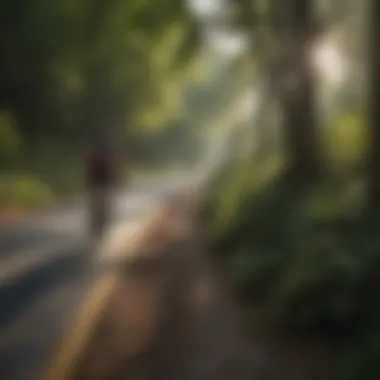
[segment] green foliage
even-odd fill
[[[254,36],[255,52],[253,59],[260,63],[260,77],[269,76],[271,96],[283,106],[284,149],[291,167],[281,175],[282,164],[269,169],[249,158],[236,160],[227,167],[210,187],[205,206],[205,218],[210,224],[209,239],[229,271],[242,301],[248,310],[264,309],[265,319],[275,325],[271,332],[281,329],[308,337],[312,334],[330,340],[338,337],[344,348],[334,379],[377,379],[380,371],[378,359],[379,353],[380,302],[378,301],[380,268],[380,239],[376,230],[379,222],[378,207],[370,211],[367,190],[378,176],[378,111],[373,109],[372,131],[367,125],[363,110],[363,78],[368,76],[360,66],[367,67],[364,63],[363,17],[357,17],[367,8],[359,2],[316,2],[324,18],[320,21],[311,10],[313,2],[290,2],[241,0],[232,2],[238,6],[236,21]],[[325,31],[332,26],[337,27],[337,31],[345,35],[338,50],[350,56],[351,61],[347,60],[348,76],[340,89],[328,89],[329,106],[323,118],[327,119],[326,125],[314,125],[313,93],[298,93],[293,103],[287,101],[291,93],[283,92],[281,82],[289,73],[304,72],[303,59],[297,59],[297,52],[304,40],[311,41],[324,28],[322,37],[331,40],[333,33]],[[322,175],[312,184],[304,182],[316,162],[322,164]],[[372,83],[377,83],[378,68],[375,64]],[[372,159],[372,179],[368,175],[368,163]],[[323,133],[323,140],[319,141],[316,131]],[[252,323],[258,323],[259,319],[252,316]],[[372,107],[376,108],[376,102],[371,100]],[[373,24],[373,32],[379,29]]]
[[[319,235],[315,232],[307,236],[302,236],[297,240],[291,242],[293,247],[288,265],[283,268],[283,272],[278,280],[278,284],[273,298],[276,310],[276,317],[280,319],[280,323],[289,323],[292,327],[317,331],[324,328],[336,328],[336,333],[340,333],[339,329],[344,329],[356,316],[358,304],[355,299],[356,283],[358,274],[355,267],[356,257],[344,246],[340,240],[330,236]]]
[[[234,228],[245,224],[244,220],[251,218],[252,210],[250,204],[252,200],[252,194],[257,194],[272,180],[276,178],[281,167],[281,163],[277,157],[273,157],[261,165],[252,165],[250,158],[243,158],[232,162],[220,176],[216,178],[210,189],[210,203],[205,206],[212,215],[212,219],[211,228],[215,236],[223,236],[223,242],[230,240],[238,239],[239,231]],[[253,178],[252,173],[257,171],[258,175]]]
[[[351,380],[362,379],[375,380],[380,372],[380,363],[378,359],[380,354],[380,336],[379,327],[362,336],[361,338],[357,339],[347,347],[342,352],[339,360],[335,369],[335,375],[338,380]]]
[[[153,124],[165,127],[171,119],[178,116],[182,76],[198,42],[194,23],[187,14],[184,2],[175,0],[156,2],[141,0],[122,1],[118,0],[101,1],[97,0],[64,0],[57,2],[38,0],[30,2],[5,0],[0,13],[0,22],[4,27],[0,42],[0,107],[10,111],[0,113],[0,164],[3,171],[14,169],[34,173],[61,195],[79,191],[81,187],[81,161],[78,155],[85,150],[93,130],[100,126],[109,128],[111,133],[127,141],[128,158],[131,163],[154,156],[149,149],[131,149],[135,143],[144,144],[141,122],[136,129],[134,122],[149,108],[154,108]],[[17,125],[10,115],[14,116],[17,121]]]
[[[20,145],[20,139],[16,129],[14,120],[9,113],[5,112],[0,112],[0,163],[6,163],[15,158],[19,154],[21,146]]]
[[[331,165],[331,169],[336,173],[346,172],[360,167],[368,149],[368,131],[364,119],[364,115],[357,113],[346,113],[348,112],[335,116],[325,128],[325,148]]]
[[[375,253],[380,241],[370,227],[372,222],[363,218],[366,202],[366,184],[360,177],[368,144],[367,132],[360,114],[346,113],[336,117],[326,128],[324,149],[331,167],[332,181],[327,180],[312,187],[287,182],[281,174],[282,165],[280,157],[253,164],[251,158],[235,160],[222,172],[210,188],[205,207],[211,226],[209,236],[219,255],[228,257],[226,264],[230,270],[239,293],[244,301],[251,303],[264,302],[270,305],[268,318],[278,325],[300,332],[315,332],[331,336],[360,331],[367,325],[375,322],[378,311],[370,312],[378,287],[370,287],[372,276],[380,275],[380,269]]]
[[[51,189],[38,179],[27,175],[21,175],[12,175],[2,176],[0,179],[0,209],[16,207],[32,207],[44,205],[53,201],[54,197]]]
[[[295,186],[282,181],[277,163],[277,172],[270,164],[254,166],[239,162],[238,166],[240,171],[229,168],[211,189],[206,205],[208,221],[214,226],[209,235],[219,254],[229,257],[226,262],[239,293],[244,301],[250,303],[264,302],[270,304],[269,318],[277,325],[301,332],[325,334],[330,337],[357,332],[374,323],[380,310],[374,306],[374,300],[380,288],[372,285],[372,279],[380,274],[380,267],[376,252],[380,246],[380,241],[375,233],[368,227],[372,223],[361,218],[364,208],[365,197],[364,186],[352,193],[350,186],[325,183],[315,188]]]
[[[279,275],[278,271],[284,264],[283,262],[286,256],[280,254],[275,248],[259,249],[253,253],[253,246],[240,250],[228,261],[228,265],[231,275],[235,282],[236,290],[242,301],[249,301],[253,298],[261,301],[265,301],[267,296],[273,291],[273,285]]]

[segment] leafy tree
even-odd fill
[[[194,25],[187,15],[183,1],[165,0],[161,3],[142,0],[123,1],[119,0],[102,1],[98,0],[64,0],[58,3],[45,0],[5,0],[1,5],[0,20],[3,29],[0,38],[0,106],[12,111],[19,121],[19,129],[28,151],[38,151],[41,144],[66,144],[81,150],[92,129],[101,125],[110,127],[119,135],[127,135],[132,145],[137,129],[132,127],[136,116],[143,107],[151,107],[152,93],[160,100],[163,96],[162,88],[169,81],[173,81],[173,73],[181,71],[196,46],[197,37]]]

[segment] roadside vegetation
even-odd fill
[[[277,51],[267,57],[258,49],[251,51],[253,61],[262,63],[260,74],[270,86],[271,91],[267,101],[273,104],[261,121],[260,131],[271,129],[270,115],[277,111],[281,116],[269,144],[262,133],[255,136],[260,146],[241,155],[242,145],[237,144],[230,164],[217,174],[205,198],[204,215],[207,221],[209,241],[218,260],[223,263],[232,280],[246,316],[246,331],[254,336],[258,331],[301,339],[306,347],[316,340],[336,353],[330,370],[332,379],[376,379],[380,372],[379,357],[380,305],[378,300],[380,271],[379,204],[379,144],[378,133],[379,119],[377,91],[379,68],[377,54],[372,50],[369,56],[349,45],[361,35],[362,41],[374,40],[378,33],[378,25],[361,29],[353,21],[352,11],[360,14],[359,6],[347,1],[339,1],[343,13],[337,14],[332,4],[325,14],[331,29],[323,30],[320,39],[329,41],[338,28],[347,41],[335,46],[348,68],[343,78],[335,77],[337,84],[327,86],[323,79],[312,79],[312,68],[303,66],[305,55],[310,53],[301,44],[315,34],[311,1],[290,1],[285,1],[283,10],[268,1],[266,11],[273,23],[263,32],[257,9],[248,2],[239,2],[244,14],[244,26],[259,31],[276,42]],[[297,87],[284,88],[281,84],[288,72],[301,72],[305,75]],[[358,76],[362,75],[350,67],[368,67],[372,68],[368,71],[369,85],[364,92]],[[287,56],[290,49],[289,40],[299,45],[299,56]],[[247,121],[254,128],[260,128],[256,119]],[[268,74],[268,66],[282,69]],[[299,13],[294,11],[298,3]]]

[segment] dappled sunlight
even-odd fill
[[[231,30],[230,31],[223,28],[219,29],[210,28],[205,30],[205,39],[210,49],[214,50],[218,54],[223,58],[233,58],[239,56],[246,51],[249,41],[248,37],[244,34]]]
[[[190,10],[194,12],[197,17],[209,19],[215,15],[219,16],[218,15],[225,9],[226,1],[222,0],[188,0],[187,2]]]
[[[339,47],[335,44],[333,40],[326,39],[317,44],[312,52],[312,63],[319,75],[321,80],[325,80],[336,86],[341,85],[345,79],[347,75],[347,64],[348,66],[347,58],[344,57],[342,52]]]

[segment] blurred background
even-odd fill
[[[63,0],[56,2],[45,0],[2,0],[0,7],[0,208],[3,216],[83,194],[83,162],[93,131],[100,126],[106,126],[123,151],[126,182],[145,176],[162,176],[166,173],[201,176],[207,182],[204,198],[204,215],[210,247],[230,275],[240,301],[245,306],[248,332],[284,330],[292,336],[321,340],[327,351],[337,353],[330,368],[336,379],[377,379],[380,369],[378,358],[380,354],[380,237],[378,233],[380,205],[380,66],[378,48],[380,4],[374,0],[164,0],[158,1],[136,0]]]

